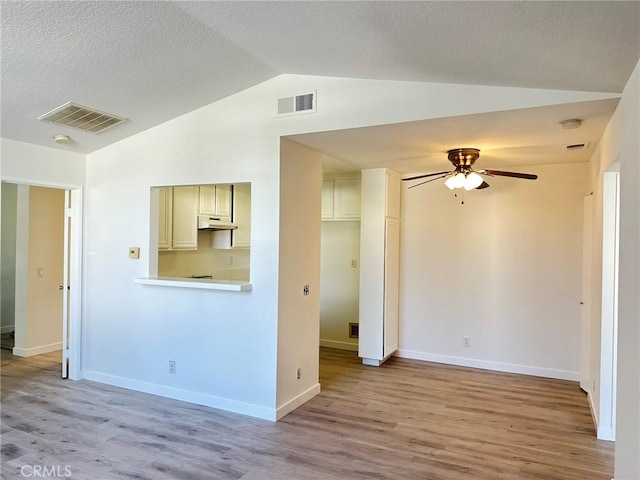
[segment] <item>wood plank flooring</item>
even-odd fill
[[[277,423],[273,423],[87,381],[59,380],[59,353],[21,359],[2,351],[2,479],[22,478],[33,465],[68,467],[72,480],[133,479],[147,480],[190,479],[296,480],[361,479],[493,480],[512,479],[569,480],[610,480],[613,475],[613,444],[596,440],[586,398],[576,383],[469,369],[394,358],[379,368],[362,366],[355,353],[322,348],[320,355],[322,393]]]

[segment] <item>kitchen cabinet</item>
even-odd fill
[[[159,188],[159,221],[158,244],[158,250],[167,250],[171,249],[172,231],[172,216],[173,210],[172,206],[173,190],[170,186],[163,188]]]
[[[236,184],[233,188],[233,223],[237,224],[237,229],[232,231],[232,246],[235,248],[245,248],[250,247],[251,233],[251,184]]]
[[[322,220],[359,220],[361,215],[361,181],[359,177],[351,176],[346,177],[338,177],[327,179],[323,182],[322,189],[322,195],[321,216]]]
[[[184,187],[165,187],[159,189],[159,221],[158,250],[197,250],[197,226],[198,186],[186,186]]]
[[[198,187],[198,214],[203,215],[210,215],[218,217],[222,220],[230,220],[231,216],[232,200],[231,185],[209,185]]]
[[[238,227],[233,230],[212,231],[212,248],[219,249],[242,248],[249,248],[251,235],[251,184],[247,183],[245,184],[236,184],[232,186],[232,203],[231,214],[232,222]]]
[[[385,169],[370,169],[362,171],[362,197],[360,271],[359,330],[359,355],[365,365],[379,366],[398,349],[399,327],[399,271],[400,239],[400,176],[395,172]]]

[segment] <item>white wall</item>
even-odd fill
[[[323,221],[321,235],[321,282],[320,305],[320,345],[328,347],[358,351],[358,338],[349,338],[349,323],[358,323],[359,317],[359,274],[360,244],[360,221]],[[351,260],[356,260],[356,268],[352,268]]]
[[[640,61],[624,90],[622,98],[601,140],[599,150],[593,159],[595,176],[594,183],[594,195],[602,190],[602,174],[616,161],[620,161],[620,238],[619,271],[618,332],[617,410],[615,457],[615,479],[623,480],[640,478],[640,400],[640,247],[640,144],[639,140],[640,124]],[[594,274],[601,272],[602,216],[600,205],[600,214],[594,216]],[[594,343],[598,348],[592,355],[593,363],[599,363],[599,335],[594,335]],[[593,309],[595,316],[593,326],[600,330],[600,309]],[[601,295],[601,284],[594,281],[596,299]],[[601,203],[596,196],[595,205]]]
[[[292,134],[353,127],[613,97],[608,94],[576,92],[283,75],[126,139],[85,157],[62,151],[2,139],[1,178],[26,179],[69,185],[85,185],[83,372],[87,378],[274,419],[277,407],[299,397],[299,383],[279,383],[278,368],[304,360],[312,377],[318,350],[306,348],[303,360],[295,337],[286,333],[278,339],[278,302],[287,300],[278,292],[281,256],[289,253],[280,249],[280,137]],[[252,182],[252,204],[251,293],[241,293],[182,289],[133,284],[132,279],[148,275],[157,248],[150,239],[151,187],[156,186]],[[276,98],[310,90],[318,91],[318,113],[275,118]],[[140,260],[127,258],[128,246],[141,246]],[[299,241],[307,242],[313,232],[298,231]],[[168,374],[168,360],[176,361],[176,375]]]
[[[400,339],[400,356],[545,376],[578,380],[580,352],[580,313],[583,197],[588,193],[588,164],[540,166],[512,169],[539,174],[539,180],[531,181],[496,177],[489,179],[490,189],[464,192],[464,204],[439,182],[409,190],[404,185],[402,201]],[[463,347],[463,336],[470,336],[470,347]]]
[[[322,154],[284,139],[281,142],[280,187],[279,269],[277,392],[278,419],[320,392],[318,351],[319,339],[320,264],[320,221],[322,177]],[[309,286],[308,296],[303,293],[305,285]],[[296,378],[298,368],[301,372],[300,379]]]
[[[85,177],[85,155],[65,151],[64,149],[44,147],[17,141],[0,138],[0,149],[1,153],[0,176],[3,180],[10,180],[20,183],[27,183],[37,185],[76,187],[84,185]]]
[[[0,326],[0,333],[7,333],[14,330],[15,318],[15,277],[16,255],[16,228],[17,206],[17,185],[3,182],[1,189],[1,225],[0,229],[1,239],[0,253],[1,251],[1,265],[0,269],[1,273]]]
[[[285,365],[299,363],[300,350],[293,335],[282,335],[278,344],[278,303],[299,292],[279,294],[280,256],[289,254],[280,248],[280,136],[291,134],[360,126],[452,114],[463,114],[609,97],[590,93],[377,81],[284,75],[192,112],[93,153],[87,156],[84,363],[85,375],[93,379],[274,419],[277,408],[298,397],[299,387],[280,383],[277,370]],[[252,182],[252,204],[251,293],[230,293],[132,285],[133,278],[147,275],[157,247],[149,240],[150,188],[156,186]],[[318,113],[275,118],[276,98],[313,89],[318,91]],[[305,360],[313,376],[316,348],[304,350]],[[127,258],[128,246],[142,246],[140,261]],[[311,233],[298,228],[298,241],[306,242]],[[177,374],[168,374],[168,360],[176,360]],[[288,389],[276,397],[276,388]]]

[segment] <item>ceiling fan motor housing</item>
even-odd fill
[[[471,167],[479,157],[480,153],[480,150],[475,148],[458,148],[447,151],[449,160],[457,169],[460,167]]]

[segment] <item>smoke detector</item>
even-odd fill
[[[68,144],[71,140],[72,139],[68,136],[63,134],[58,134],[53,137],[54,141],[58,144]]]
[[[580,127],[582,123],[582,120],[578,119],[568,119],[560,122],[560,126],[561,125],[563,129],[576,129]]]

